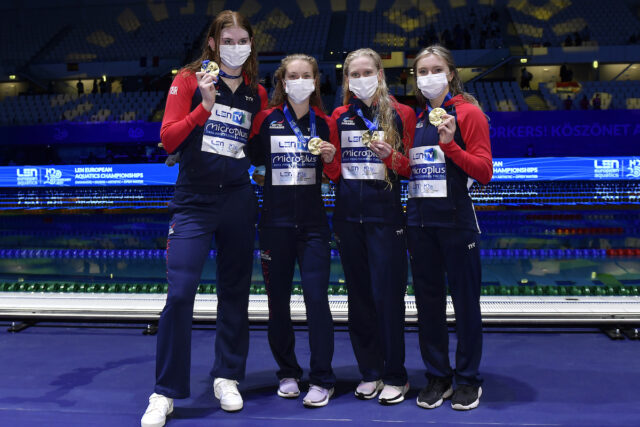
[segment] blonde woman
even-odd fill
[[[339,162],[336,154],[337,136],[335,122],[322,111],[318,65],[315,59],[307,55],[296,54],[285,57],[275,74],[276,85],[269,108],[259,113],[254,121],[247,151],[254,165],[266,167],[263,202],[259,224],[259,235],[263,272],[269,303],[268,337],[271,350],[279,367],[277,374],[279,381],[277,395],[284,398],[297,398],[300,393],[298,383],[303,373],[295,354],[295,339],[289,309],[295,263],[299,265],[309,330],[310,357],[309,390],[302,402],[307,407],[319,407],[327,405],[334,391],[335,377],[331,365],[334,345],[333,324],[328,301],[328,291],[330,268],[330,233],[321,193],[322,173],[335,180],[339,174]]]
[[[413,109],[399,103],[389,95],[380,56],[372,49],[360,49],[348,54],[343,67],[344,105],[335,110],[332,116],[336,121],[340,140],[341,174],[337,187],[333,225],[343,267],[348,293],[349,330],[352,344],[362,378],[355,391],[355,396],[361,399],[378,398],[379,403],[386,405],[400,403],[409,388],[404,361],[404,298],[407,281],[407,264],[403,209],[401,204],[399,172],[408,176],[408,161],[404,154],[404,146],[410,142],[415,128],[416,118]]]
[[[414,73],[419,91],[416,96],[419,103],[425,110],[418,118],[413,146],[409,151],[411,170],[407,208],[407,231],[418,316],[420,349],[427,371],[428,385],[418,394],[417,405],[428,409],[437,408],[450,396],[453,409],[468,410],[477,407],[482,393],[479,367],[482,350],[482,325],[479,301],[481,282],[481,270],[478,235],[480,231],[468,189],[475,180],[486,185],[492,177],[492,161],[488,122],[475,99],[464,91],[451,54],[447,49],[436,45],[422,50],[415,60]],[[448,332],[446,318],[446,283],[450,290],[456,317],[457,348],[455,371],[451,368],[448,354]]]

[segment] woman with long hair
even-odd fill
[[[204,265],[214,237],[217,249],[217,321],[214,364],[212,370],[214,394],[220,400],[223,411],[237,411],[243,408],[243,400],[237,388],[238,381],[244,378],[249,339],[248,320],[248,305],[257,213],[257,202],[248,175],[249,162],[243,151],[254,116],[267,105],[266,91],[258,84],[256,51],[252,49],[253,31],[248,20],[238,12],[222,11],[215,17],[207,33],[201,57],[181,70],[175,78],[169,91],[160,137],[168,153],[182,152],[174,196],[169,205],[170,221],[167,244],[167,277],[169,284],[167,299],[159,321],[157,343],[156,384],[141,422],[142,427],[162,426],[173,409],[173,399],[189,397],[190,391],[191,335],[194,300]],[[203,61],[215,61],[219,66],[219,76],[203,71]]]
[[[337,185],[333,227],[345,276],[348,293],[349,333],[362,379],[355,391],[355,396],[363,400],[378,397],[379,403],[386,405],[400,403],[409,388],[405,366],[404,321],[404,299],[407,282],[407,261],[403,211],[400,194],[400,174],[408,175],[408,160],[404,155],[404,146],[409,144],[415,129],[416,118],[413,109],[399,103],[389,94],[380,56],[372,49],[359,49],[348,54],[343,67],[344,105],[336,109],[332,116],[336,120],[340,141],[341,175]]]
[[[453,409],[466,410],[477,407],[482,393],[479,367],[482,350],[482,325],[479,300],[481,284],[481,267],[479,251],[479,228],[472,201],[468,190],[475,180],[486,186],[492,176],[492,160],[488,122],[474,97],[464,91],[451,52],[441,46],[435,45],[422,50],[415,60],[414,71],[417,87],[416,98],[424,111],[418,118],[413,145],[409,151],[411,174],[408,188],[407,217],[407,235],[418,314],[420,350],[427,372],[428,384],[419,393],[416,404],[429,409],[438,407],[450,396]],[[448,353],[448,333],[446,317],[446,299],[447,283],[451,294],[456,318],[457,345],[455,370],[451,369]]]
[[[276,84],[269,109],[260,112],[254,121],[247,150],[254,165],[266,165],[262,209],[259,224],[259,235],[262,264],[269,305],[268,337],[271,350],[279,367],[277,374],[279,381],[277,396],[296,399],[300,393],[298,384],[303,372],[297,361],[295,353],[295,339],[290,314],[290,298],[296,260],[299,267],[309,329],[310,358],[309,389],[302,403],[309,407],[325,406],[334,392],[335,377],[331,365],[334,343],[333,324],[328,301],[328,291],[330,268],[330,232],[321,195],[322,173],[335,180],[339,174],[339,162],[336,153],[337,136],[335,122],[322,111],[318,65],[314,57],[295,53],[284,58],[275,74]]]

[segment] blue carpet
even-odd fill
[[[176,409],[167,426],[258,426],[374,425],[396,423],[409,425],[610,426],[640,426],[639,393],[637,387],[640,381],[640,341],[612,341],[598,332],[486,332],[482,372],[485,379],[484,391],[479,408],[469,412],[453,411],[447,403],[436,410],[424,410],[415,405],[416,395],[425,382],[416,333],[407,332],[407,366],[412,387],[406,402],[385,408],[374,401],[359,401],[351,395],[359,377],[348,336],[342,327],[336,333],[334,368],[339,380],[336,389],[337,395],[326,408],[304,409],[300,400],[285,400],[276,396],[276,367],[268,347],[266,333],[262,327],[252,331],[246,380],[240,386],[245,402],[244,410],[234,414],[225,413],[214,398],[208,373],[212,363],[215,329],[198,328],[193,335],[192,398],[176,401]],[[154,383],[156,337],[142,336],[140,328],[36,326],[17,334],[5,333],[6,325],[0,325],[0,426],[137,426]],[[305,330],[296,332],[299,362],[308,367],[309,353]],[[455,343],[455,335],[451,334],[451,349]]]

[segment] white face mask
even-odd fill
[[[349,78],[348,82],[349,86],[349,90],[356,96],[360,99],[365,101],[371,99],[375,93],[375,92],[378,87],[378,75],[372,75],[372,76],[357,78]]]
[[[445,73],[438,73],[436,74],[431,74],[423,76],[419,76],[417,79],[417,85],[424,97],[430,100],[435,99],[442,95],[448,85],[447,77]]]
[[[296,104],[300,104],[307,100],[310,96],[315,90],[315,79],[296,79],[294,80],[285,80],[285,92],[287,93],[289,100]]]
[[[242,66],[250,55],[251,51],[251,46],[252,45],[248,44],[242,45],[238,44],[234,45],[219,45],[220,53],[220,57],[223,64],[228,67],[232,69],[236,69],[242,67]]]

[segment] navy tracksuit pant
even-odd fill
[[[161,314],[158,330],[155,392],[171,398],[187,398],[190,392],[191,338],[194,301],[205,261],[208,256],[213,237],[217,247],[217,295],[218,299],[215,347],[215,360],[210,376],[238,380],[244,379],[249,340],[248,309],[257,213],[257,202],[251,185],[235,191],[223,194],[201,195],[181,193],[177,192],[170,206],[172,216],[167,244],[167,262],[168,292],[166,304]]]
[[[418,316],[420,351],[427,370],[427,377],[455,377],[456,384],[470,384],[476,386],[482,383],[479,368],[482,352],[482,325],[479,299],[481,288],[481,270],[478,235],[475,231],[456,229],[425,227],[408,227],[408,240]],[[456,367],[454,372],[450,365],[448,350],[449,337],[446,319],[446,288],[448,282],[456,318],[456,331],[458,340],[456,352]]]
[[[259,235],[263,272],[269,303],[268,337],[271,350],[279,367],[277,374],[278,379],[289,378],[301,379],[303,372],[297,361],[295,353],[295,338],[290,313],[290,302],[295,264],[297,259],[300,271],[309,333],[310,354],[310,384],[332,389],[336,380],[331,365],[334,347],[334,329],[328,301],[328,290],[330,267],[329,226],[269,227],[260,226]]]
[[[333,227],[339,249],[348,292],[348,316],[350,338],[362,377],[362,381],[373,381],[382,379],[385,384],[398,386],[405,385],[407,381],[407,373],[404,366],[405,358],[404,326],[405,316],[405,297],[407,282],[407,255],[404,226],[370,223],[360,223],[334,220]]]

